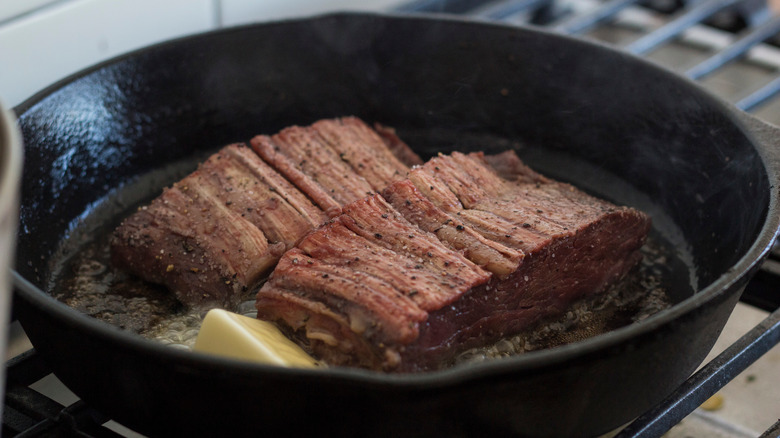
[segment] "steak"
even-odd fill
[[[401,162],[410,167],[424,164],[424,162],[397,134],[394,128],[375,123],[374,128],[388,147],[394,156],[398,158]]]
[[[456,251],[449,249],[434,235],[424,231],[407,221],[377,193],[344,207],[344,213],[307,236],[296,248],[286,253],[257,296],[258,318],[280,322],[293,331],[302,331],[315,353],[331,364],[346,364],[376,369],[392,369],[402,365],[401,346],[414,343],[430,312],[448,306],[469,290],[488,281],[491,275]]]
[[[183,304],[192,307],[233,307],[260,283],[273,266],[277,266],[256,296],[257,317],[275,322],[326,363],[400,372],[437,369],[462,351],[510,336],[566,311],[576,300],[601,292],[624,276],[641,258],[640,251],[650,227],[649,217],[636,210],[611,204],[531,170],[511,151],[488,157],[482,153],[439,155],[424,163],[391,129],[377,124],[372,128],[356,118],[348,117],[287,128],[276,134],[255,136],[248,144],[227,145],[116,228],[111,247],[113,264],[146,280],[167,286]]]
[[[553,181],[529,169],[511,152],[488,158],[480,153],[441,155],[410,171],[408,179],[393,182],[381,192],[342,207],[342,213],[301,241],[294,250],[288,251],[257,295],[258,318],[274,321],[326,363],[389,371],[406,372],[437,369],[467,349],[488,344],[530,328],[546,318],[561,315],[577,300],[602,291],[622,278],[641,258],[639,251],[650,229],[650,217],[632,208],[620,207],[588,195],[567,184]]]
[[[252,154],[250,149],[241,145],[229,145],[209,158],[200,168],[166,190],[148,206],[141,207],[138,212],[126,219],[114,233],[112,241],[112,263],[138,275],[149,281],[166,285],[183,303],[202,303],[210,305],[227,305],[233,296],[237,296],[259,280],[261,275],[271,268],[282,253],[297,240],[290,237],[304,232],[326,218],[313,204],[301,208],[311,216],[302,215],[281,195],[266,196],[273,186],[262,186],[263,190],[236,190],[238,186],[256,186],[257,174],[264,174],[273,179],[273,172]],[[262,222],[266,230],[278,226],[271,233],[288,241],[270,241],[263,229],[253,222]],[[257,213],[259,206],[274,204],[270,218]],[[279,192],[287,192],[295,189],[280,177],[273,181],[283,188]],[[242,198],[242,202],[234,202],[236,197]]]
[[[395,180],[404,178],[409,169],[395,154],[413,163],[421,160],[395,136],[391,136],[385,129],[385,139],[359,119],[348,117],[347,118],[321,120],[307,127],[289,127],[272,136],[260,135],[251,140],[252,147],[263,159],[270,163],[283,175],[305,193],[321,208],[332,216],[338,214],[341,206],[380,191]]]
[[[384,137],[357,118],[347,117],[342,119],[322,120],[307,127],[290,127],[273,136],[259,136],[252,140],[252,149],[243,144],[228,145],[210,157],[192,173],[163,191],[161,195],[129,217],[115,230],[111,244],[112,264],[151,282],[166,285],[187,307],[232,307],[250,290],[255,289],[285,251],[290,249],[306,234],[340,212],[341,206],[382,189],[395,180],[404,177],[410,168],[400,160],[419,163],[419,158],[386,127]]]

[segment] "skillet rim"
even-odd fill
[[[767,214],[759,233],[750,247],[740,259],[713,282],[682,301],[643,320],[602,334],[569,344],[482,363],[459,366],[443,370],[417,373],[395,374],[349,368],[309,369],[285,368],[178,350],[151,341],[107,323],[92,318],[53,298],[12,269],[13,283],[17,293],[49,315],[57,317],[69,325],[85,329],[92,334],[144,354],[152,353],[200,369],[204,367],[224,367],[248,375],[259,373],[282,376],[331,379],[398,389],[430,388],[434,386],[450,386],[511,373],[532,372],[537,369],[565,364],[568,360],[616,346],[671,323],[721,295],[735,292],[767,255],[780,230],[779,200],[776,186],[780,180],[780,153],[758,141],[740,118],[748,117],[760,121],[728,104],[693,81],[645,59],[619,50],[606,44],[555,33],[545,28],[498,23],[477,19],[435,14],[336,12],[298,18],[246,24],[191,34],[149,45],[121,54],[78,71],[44,88],[13,108],[19,124],[26,113],[65,86],[115,63],[167,46],[258,27],[264,27],[348,17],[437,22],[443,21],[541,34],[548,38],[557,38],[572,46],[582,45],[615,52],[629,58],[627,62],[640,63],[643,69],[653,69],[674,81],[683,82],[685,87],[712,103],[722,114],[726,115],[751,144],[761,159],[769,184]],[[780,133],[780,128],[768,125]]]

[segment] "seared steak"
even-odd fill
[[[387,141],[357,118],[348,118],[321,120],[307,127],[289,127],[272,136],[257,136],[251,140],[251,145],[260,156],[272,165],[324,210],[333,215],[338,214],[340,207],[383,189],[393,181],[404,178],[409,169],[393,152],[398,153],[408,161],[413,152],[396,139]],[[394,145],[392,152],[388,144]]]
[[[385,187],[394,180],[405,177],[409,169],[393,153],[413,162],[416,155],[397,137],[386,141],[362,121],[351,118],[323,120],[308,127],[290,127],[271,137],[259,136],[251,142],[263,158],[243,144],[229,145],[210,157],[194,172],[164,191],[158,198],[125,220],[115,231],[111,246],[113,264],[148,281],[165,285],[186,305],[231,307],[239,300],[243,292],[257,287],[263,275],[275,265],[281,255],[307,233],[340,212],[341,206]]]
[[[641,258],[639,251],[649,230],[650,219],[641,212],[596,199],[567,184],[553,181],[526,167],[512,151],[488,157],[480,153],[440,155],[424,163],[390,129],[378,125],[373,129],[354,117],[320,121],[306,127],[289,127],[274,135],[253,137],[250,148],[242,144],[227,145],[191,173],[124,221],[113,234],[112,263],[147,280],[168,286],[185,305],[230,307],[259,284],[265,274],[277,264],[268,282],[257,292],[258,317],[276,322],[328,363],[403,372],[438,368],[462,351],[515,334],[548,317],[562,314],[575,300],[602,291],[626,274]]]
[[[224,306],[259,281],[261,275],[274,265],[279,256],[304,233],[326,218],[304,198],[289,195],[292,203],[277,193],[294,193],[295,189],[282,179],[274,177],[274,172],[254,156],[246,146],[230,145],[211,157],[197,170],[165,191],[148,206],[144,206],[122,223],[115,231],[112,243],[112,263],[149,281],[166,285],[184,303]],[[258,172],[266,174],[262,181],[272,180],[274,185],[255,184]],[[282,240],[270,241],[263,228],[273,235]],[[297,202],[304,215],[294,208]],[[257,212],[262,207],[266,207],[267,212]]]
[[[467,155],[456,152],[449,156],[440,155],[411,172],[410,179],[419,183],[425,179],[417,176],[425,175],[444,184],[454,199],[422,185],[416,188],[429,190],[431,202],[454,219],[463,220],[465,229],[472,228],[479,234],[523,253],[522,263],[516,271],[507,276],[493,270],[494,276],[487,284],[474,288],[452,305],[430,312],[418,339],[403,349],[413,360],[401,369],[412,370],[436,367],[460,351],[517,333],[548,317],[560,315],[576,300],[603,290],[620,279],[641,260],[640,250],[650,229],[650,217],[632,208],[620,207],[588,195],[572,186],[545,178],[518,162],[503,168],[504,178],[499,177],[480,152]],[[408,206],[406,200],[397,196],[398,182],[383,192],[393,205]],[[439,327],[457,327],[448,332]],[[507,154],[502,162],[512,163]]]
[[[575,300],[602,291],[626,274],[641,258],[639,251],[649,230],[650,219],[641,212],[593,198],[571,186],[547,179],[523,165],[512,152],[501,157],[498,175],[481,154],[438,156],[410,172],[409,179],[392,183],[383,192],[342,207],[343,214],[311,234],[287,254],[257,295],[258,317],[279,323],[327,363],[403,372],[436,369],[460,352],[520,332],[545,318],[563,313]]]
[[[303,239],[297,248],[287,252],[257,296],[258,318],[281,322],[293,331],[302,331],[316,353],[330,363],[348,364],[376,369],[397,367],[401,365],[402,346],[414,343],[429,313],[456,302],[460,296],[475,287],[488,281],[490,274],[443,244],[432,234],[421,230],[407,221],[378,195],[373,195],[346,206],[343,214]]]
[[[524,256],[523,252],[487,238],[476,231],[455,215],[450,215],[432,203],[430,199],[422,195],[418,189],[408,180],[402,180],[391,185],[382,193],[392,202],[394,207],[408,220],[422,229],[435,234],[439,240],[452,249],[462,252],[467,258],[491,272],[499,276],[506,276],[516,271],[522,262]]]
[[[425,162],[402,140],[398,136],[394,128],[385,126],[376,122],[373,127],[388,147],[394,156],[398,158],[401,162],[410,167],[417,165],[421,165]]]

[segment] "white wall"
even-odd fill
[[[88,66],[128,51],[168,39],[227,26],[342,10],[380,11],[405,2],[401,0],[153,0],[0,0],[0,98],[6,105],[15,106],[50,84]]]

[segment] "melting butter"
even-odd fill
[[[315,367],[323,365],[310,356],[296,344],[287,338],[276,326],[271,323],[219,309],[211,309],[205,317],[194,345],[195,351],[233,358],[288,367]]]

